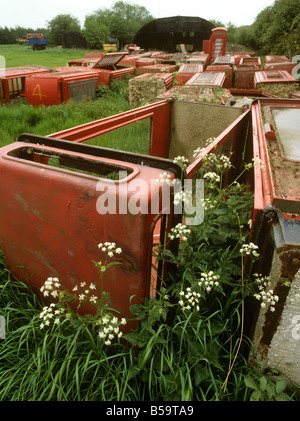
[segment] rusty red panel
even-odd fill
[[[300,91],[293,91],[295,92],[291,92],[289,96],[291,99],[300,99]]]
[[[113,69],[113,66],[115,66],[129,53],[125,52],[120,52],[116,53],[111,53],[103,54],[101,58],[97,61],[93,67],[99,69]]]
[[[56,72],[45,74],[27,76],[26,83],[26,88],[25,90],[27,103],[34,106],[44,105],[48,106],[67,102],[70,98],[74,98],[76,100],[81,99],[84,97],[91,97],[95,95],[97,85],[99,84],[99,78],[96,72],[88,71],[77,71],[73,72],[69,70],[69,72]]]
[[[254,210],[264,209],[267,205],[276,205],[289,219],[294,212],[300,214],[300,186],[297,180],[300,176],[299,135],[299,126],[297,126],[297,116],[300,117],[300,101],[294,100],[272,99],[261,99],[252,105],[253,145],[253,157],[262,161],[263,166],[257,165],[254,168],[255,179],[256,181]],[[287,133],[291,134],[288,138]]]
[[[149,65],[154,65],[156,61],[155,59],[141,58],[136,61],[136,66],[137,68]]]
[[[204,65],[202,64],[184,64],[182,65],[181,65],[176,75],[176,81],[177,85],[184,85],[195,73],[199,73],[204,71]]]
[[[203,40],[202,43],[202,48],[204,53],[209,54],[209,40]]]
[[[240,61],[240,65],[249,66],[254,66],[260,69],[261,69],[261,61],[260,57],[255,57],[251,56],[253,57],[242,57]]]
[[[235,60],[235,65],[239,65],[242,58],[244,57],[248,58],[252,56],[250,54],[242,53],[234,53],[233,56]]]
[[[196,54],[192,54],[186,61],[187,64],[191,64],[195,65],[197,64],[201,64],[204,66],[204,70],[209,63],[209,54],[207,53],[198,53]]]
[[[255,66],[245,65],[240,65],[236,66],[237,65],[233,66],[233,87],[239,89],[254,89],[254,77],[255,73],[260,70]]]
[[[226,75],[225,72],[218,72],[214,73],[210,72],[205,72],[201,73],[196,73],[192,78],[187,81],[186,85],[209,86],[219,87],[223,87],[225,80]]]
[[[136,75],[140,75],[144,73],[157,73],[161,72],[166,73],[173,73],[177,71],[177,65],[168,64],[164,64],[158,63],[158,64],[143,66],[139,68],[136,69]]]
[[[223,86],[223,87],[228,89],[232,87],[233,79],[233,71],[231,66],[229,65],[218,65],[214,64],[214,65],[207,66],[206,70],[204,71],[208,72],[212,72],[215,73],[220,72],[224,72],[226,76],[225,75],[225,80]]]
[[[135,56],[126,56],[120,60],[118,64],[123,67],[136,67],[136,64],[140,58],[138,55],[133,55]]]
[[[226,52],[227,31],[228,30],[222,27],[212,28],[211,35],[209,45],[209,64],[213,60],[218,56],[224,56]]]
[[[284,70],[291,74],[293,70],[297,64],[290,61],[283,61],[279,62],[273,62],[265,63],[264,66],[264,70]]]
[[[169,130],[171,110],[171,102],[166,100],[162,100],[149,105],[132,110],[109,117],[95,121],[69,129],[54,133],[49,135],[49,137],[81,143],[97,137],[109,132],[148,118],[151,119],[150,155],[164,158],[168,158],[169,138]]]
[[[231,55],[227,55],[221,56],[222,55],[215,57],[211,63],[211,65],[226,65],[233,66],[235,63],[235,58]]]
[[[11,99],[21,96],[24,96],[25,94],[26,77],[34,74],[47,73],[51,70],[50,69],[42,66],[26,66],[22,67],[6,68],[4,73],[0,78],[0,83],[2,84],[3,96],[4,100],[8,103],[10,103]]]
[[[264,63],[273,63],[286,62],[290,62],[291,60],[286,57],[287,56],[279,55],[267,55],[266,54]]]
[[[297,82],[296,80],[291,74],[284,70],[267,70],[263,71],[259,71],[255,73],[254,84],[255,88],[257,84],[262,83],[271,83],[278,82],[282,83],[289,82]]]
[[[153,236],[156,223],[161,216],[161,204],[154,212],[151,207],[151,201],[155,196],[159,205],[163,186],[160,182],[153,183],[166,167],[165,161],[149,157],[126,156],[126,162],[119,152],[109,151],[87,145],[75,145],[65,142],[37,136],[23,135],[19,141],[2,148],[0,152],[0,174],[6,181],[1,193],[0,206],[1,223],[0,228],[0,242],[8,269],[21,281],[29,281],[34,288],[40,288],[50,276],[59,278],[63,288],[70,291],[84,281],[88,283],[93,282],[97,287],[99,297],[101,287],[99,273],[93,262],[102,260],[107,256],[97,247],[100,242],[114,242],[122,249],[122,253],[115,256],[114,260],[120,263],[105,273],[103,289],[110,294],[109,306],[117,310],[125,317],[130,315],[129,308],[132,300],[149,297]],[[139,201],[145,212],[130,212],[130,198],[142,181],[144,188],[140,190]],[[102,214],[99,199],[106,189],[111,200],[116,200],[116,212],[114,206]],[[170,177],[180,176],[180,168],[167,161]],[[127,171],[127,176],[116,181],[108,180],[106,175]],[[126,206],[127,211],[120,210],[120,206]],[[149,165],[141,163],[145,158]],[[170,219],[172,219],[172,208],[170,208]],[[136,164],[129,162],[135,159]]]

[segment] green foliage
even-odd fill
[[[42,33],[46,35],[46,28],[36,28],[36,29],[18,26],[14,28],[3,27],[5,28],[0,27],[0,45],[10,44],[15,44],[17,43],[17,39],[26,39],[27,32],[28,33]]]
[[[112,7],[111,9],[99,9],[88,16],[86,18],[84,26],[84,34],[91,47],[94,45],[101,45],[108,40],[109,36],[113,36],[118,38],[122,49],[126,43],[131,43],[135,34],[144,24],[153,19],[145,7],[136,4],[132,4],[121,1],[117,1]]]
[[[257,38],[257,42],[260,54],[276,54],[285,55],[290,58],[299,52],[300,44],[299,22],[300,16],[300,4],[298,0],[276,0],[273,5],[266,8],[257,16],[255,21],[252,26],[253,32]]]
[[[90,49],[91,48],[96,48],[100,49],[107,40],[110,34],[110,30],[108,26],[104,22],[101,16],[101,13],[96,13],[86,16],[85,20],[84,29],[84,35]]]
[[[43,106],[35,107],[28,105],[22,100],[0,107],[0,120],[1,136],[0,145],[3,146],[16,141],[19,136],[23,133],[30,133],[44,136],[72,127],[122,112],[126,111],[130,109],[127,99],[128,93],[128,83],[126,79],[114,81],[110,88],[103,85],[98,88],[101,91],[106,93],[92,101],[89,100],[85,101],[75,102],[71,100],[67,103],[48,107]],[[148,141],[141,132],[138,137],[142,143]],[[99,144],[102,144],[100,139]]]
[[[250,396],[250,401],[289,401],[293,400],[290,395],[286,391],[287,387],[287,383],[283,380],[279,380],[277,381],[271,378],[267,375],[261,375],[260,377],[256,378],[248,374],[244,379],[246,387],[253,390]]]
[[[47,31],[49,39],[49,44],[54,45],[62,45],[62,36],[64,32],[69,31],[76,31],[80,32],[81,28],[78,18],[76,18],[69,14],[59,14],[54,18],[47,23]]]

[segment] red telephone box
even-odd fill
[[[212,29],[211,35],[209,43],[209,64],[213,60],[218,56],[225,56],[226,51],[227,29],[221,27],[217,27],[217,28]]]

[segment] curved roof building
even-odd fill
[[[197,17],[174,16],[174,17],[161,18],[153,20],[142,26],[138,32],[135,35],[133,42],[145,50],[162,50],[168,52],[174,52],[179,51],[179,44],[185,44],[188,51],[202,51],[202,41],[210,38],[211,30],[216,27],[210,22],[204,19]]]

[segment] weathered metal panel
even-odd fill
[[[300,111],[300,101],[292,100],[268,99],[259,99],[252,104],[253,158],[260,161],[254,168],[253,180],[254,184],[254,208],[251,235],[251,241],[259,246],[259,252],[262,257],[255,264],[253,271],[270,277],[270,284],[265,288],[265,293],[271,292],[278,297],[272,306],[261,307],[259,302],[250,302],[248,314],[248,318],[252,324],[253,351],[255,358],[272,368],[281,370],[295,382],[300,384],[300,338],[299,334],[300,308],[300,184],[300,159],[299,155],[300,123],[299,115]],[[253,360],[252,353],[249,358]]]
[[[163,185],[159,182],[153,183],[163,171],[168,171],[171,177],[181,177],[181,167],[172,161],[104,149],[97,147],[36,136],[24,135],[18,141],[1,149],[0,160],[0,174],[6,180],[1,189],[0,212],[1,216],[0,241],[8,269],[22,281],[29,281],[33,287],[39,288],[50,275],[59,278],[63,288],[70,291],[84,281],[96,284],[100,288],[100,280],[98,270],[93,263],[104,257],[98,247],[99,242],[115,242],[122,250],[122,254],[117,256],[115,260],[122,263],[111,268],[104,276],[103,289],[110,294],[108,305],[120,312],[124,318],[130,315],[129,308],[132,300],[149,296],[152,259],[152,247],[154,230],[161,211],[161,197]],[[134,195],[140,188],[138,198],[140,204],[136,212],[130,210],[130,202],[137,203]],[[99,206],[99,199],[106,190],[107,212]],[[155,212],[151,206],[153,198],[158,202]],[[117,179],[107,179],[107,174],[117,174]],[[128,174],[119,179],[119,171]],[[171,205],[169,216],[172,222],[172,210]],[[142,181],[144,189],[137,187]],[[115,206],[110,207],[111,201],[115,201]]]

